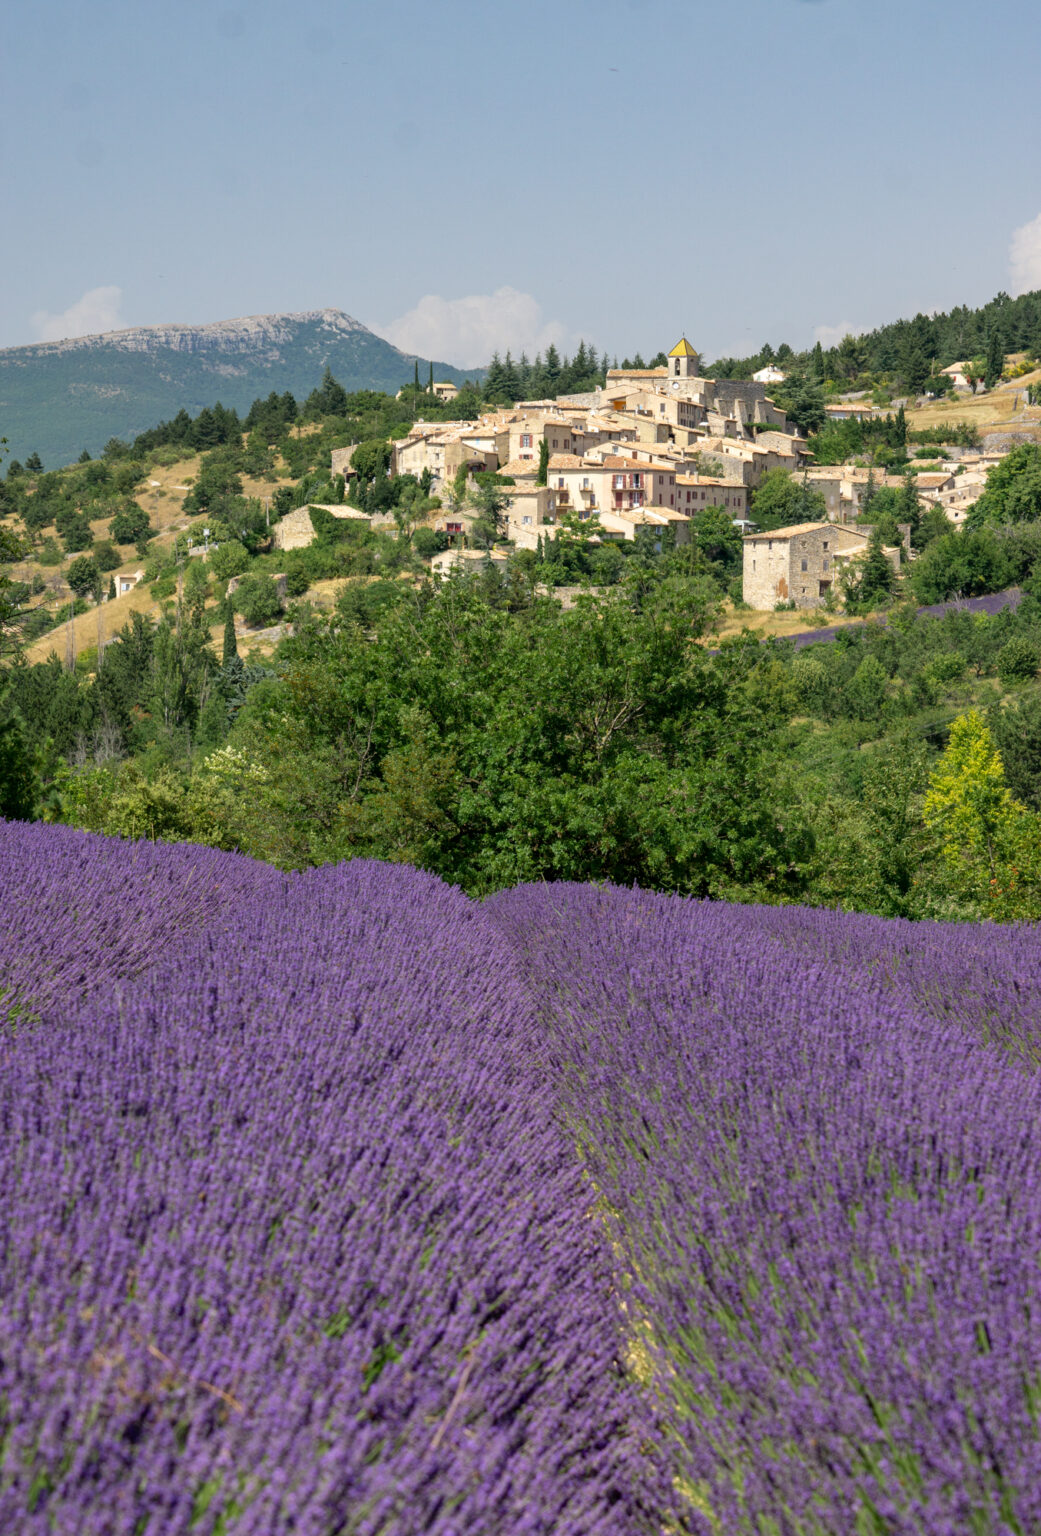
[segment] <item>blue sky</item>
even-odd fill
[[[573,346],[579,336],[619,354],[669,347],[683,329],[708,357],[786,341],[797,347],[913,313],[1041,286],[1041,9],[1036,0],[532,0],[380,0],[379,4],[254,0],[41,0],[7,8],[0,72],[0,205],[5,210],[0,291],[0,347],[124,325],[209,321],[254,313],[340,307],[408,349],[473,366],[495,347]]]

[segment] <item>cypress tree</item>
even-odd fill
[[[548,483],[549,448],[548,439],[543,435],[539,445],[539,461],[535,484],[545,487]]]
[[[1000,380],[1004,366],[1004,340],[999,330],[995,327],[992,331],[988,341],[986,357],[985,388],[989,390],[994,388]]]
[[[238,658],[237,641],[235,627],[234,613],[230,602],[227,602],[223,639],[222,664],[226,667]]]

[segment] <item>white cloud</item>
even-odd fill
[[[863,333],[864,328],[856,325],[851,322],[843,322],[837,325],[821,325],[814,328],[814,341],[819,342],[825,350],[839,345],[846,335],[856,336]]]
[[[40,341],[55,341],[120,329],[125,324],[120,314],[122,291],[117,285],[105,285],[88,291],[64,312],[56,313],[41,310],[32,314],[31,321]]]
[[[1036,218],[1014,230],[1010,244],[1009,255],[1013,295],[1018,295],[1041,287],[1041,213]]]
[[[488,295],[476,295],[450,300],[437,295],[427,295],[411,310],[383,328],[385,337],[402,350],[467,368],[486,365],[495,351],[503,354],[509,349],[516,359],[523,350],[530,358],[552,343],[560,347],[567,340],[560,322],[544,321],[540,306],[533,296],[505,286]]]

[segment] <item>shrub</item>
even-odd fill
[[[123,563],[122,557],[111,540],[101,540],[94,545],[93,556],[100,571],[107,572],[115,569]]]
[[[286,596],[295,598],[302,596],[308,591],[310,584],[310,578],[302,565],[296,564],[287,571],[286,580]]]
[[[927,665],[926,671],[938,682],[949,682],[961,677],[965,673],[966,663],[965,657],[958,651],[942,653],[933,657]]]
[[[41,565],[47,567],[58,566],[64,557],[62,551],[54,537],[48,537],[41,546],[37,554],[37,562]]]
[[[249,556],[244,546],[238,540],[229,540],[213,550],[209,557],[209,566],[218,579],[226,580],[245,572],[249,564]]]
[[[423,526],[416,529],[412,536],[412,548],[417,555],[424,559],[430,559],[436,554],[448,547],[448,534]]]
[[[1041,658],[1036,645],[1025,637],[1013,637],[1000,650],[997,657],[997,671],[1002,682],[1007,685],[1032,678],[1036,675]]]
[[[256,572],[244,577],[231,599],[234,609],[239,612],[251,627],[261,627],[277,622],[283,611],[283,605],[276,583],[270,575]]]

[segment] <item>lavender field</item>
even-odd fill
[[[480,905],[411,868],[359,862],[292,875],[212,850],[119,843],[56,827],[0,824],[0,1123],[4,1142],[0,1274],[0,1530],[65,1536],[490,1533],[1027,1533],[1041,1528],[1041,1086],[1041,957],[1034,931],[916,925],[787,908],[750,908],[570,885],[518,888]]]

